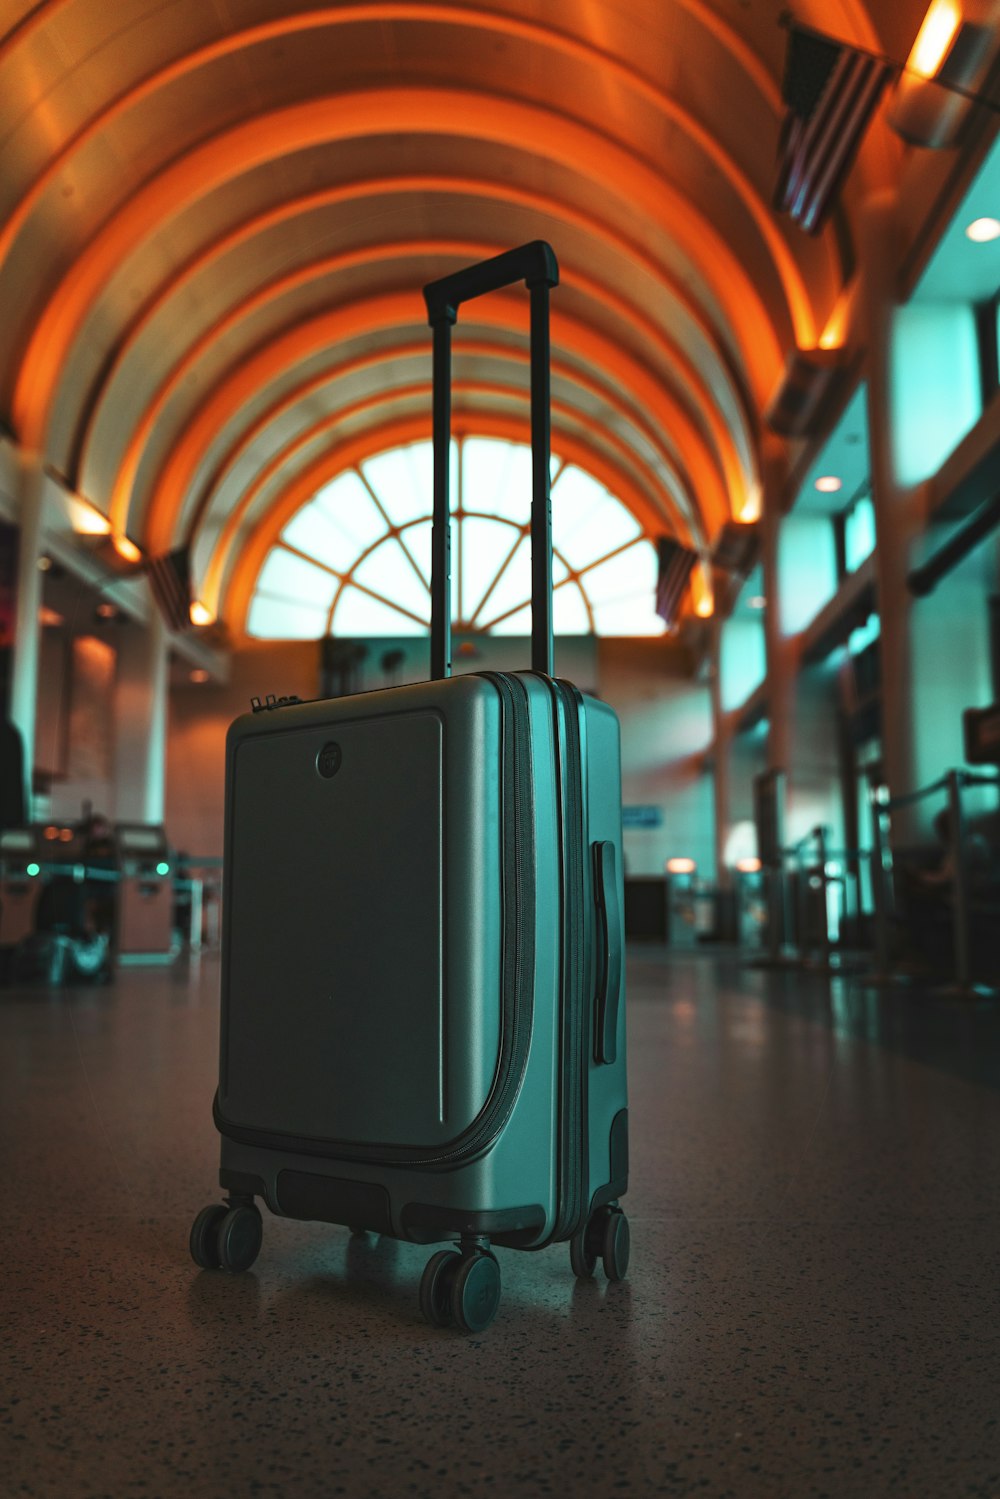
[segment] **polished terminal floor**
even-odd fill
[[[410,1496],[519,1495],[882,1496],[1000,1496],[1000,1015],[995,1005],[864,989],[840,979],[760,973],[716,956],[634,952],[629,995],[632,1134],[632,1269],[626,1283],[574,1282],[564,1246],[533,1255],[499,1250],[505,1289],[497,1322],[481,1337],[431,1329],[419,1319],[416,1288],[428,1250],[385,1240],[351,1241],[345,1230],[265,1218],[264,1251],[246,1276],[196,1271],[186,1239],[195,1209],[214,1198],[217,1148],[210,1113],[216,1052],[218,965],[212,958],[169,972],[133,970],[104,990],[0,991],[0,1115],[5,1169],[0,1417],[0,1491],[37,1496]]]

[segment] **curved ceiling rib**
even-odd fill
[[[177,436],[165,465],[153,481],[154,495],[143,533],[154,548],[167,546],[184,526],[185,510],[200,465],[214,440],[255,394],[268,387],[279,375],[339,341],[381,329],[408,326],[419,332],[422,308],[415,293],[406,292],[373,297],[312,318],[285,333],[240,365],[199,408],[183,433]],[[554,345],[614,377],[673,435],[687,439],[682,444],[706,527],[710,533],[731,516],[729,500],[720,471],[704,441],[670,393],[631,353],[586,325],[553,308],[551,322]],[[512,308],[512,298],[499,294],[476,305],[472,324],[508,330],[523,310],[520,301]],[[111,519],[116,529],[125,529],[130,496],[123,491],[114,498]]]
[[[739,428],[732,434],[739,443],[745,469],[752,456],[752,441],[755,431],[755,413],[740,374],[702,310],[693,305],[692,294],[663,265],[654,261],[643,249],[609,226],[545,195],[505,183],[418,174],[341,184],[281,203],[251,217],[208,244],[161,281],[143,305],[131,316],[104,360],[80,407],[64,470],[72,486],[83,484],[87,450],[100,404],[132,350],[169,301],[234,250],[252,257],[254,240],[267,231],[285,225],[316,210],[342,206],[386,195],[444,193],[515,204],[565,223],[579,233],[599,239],[620,257],[624,266],[639,267],[681,305],[705,343],[706,349],[718,366],[714,372],[730,390]],[[573,279],[563,267],[563,280]]]
[[[215,464],[205,482],[194,493],[193,513],[188,525],[187,539],[197,547],[199,531],[209,522],[216,496],[223,487],[227,477],[272,425],[335,381],[347,381],[390,357],[395,362],[412,359],[427,363],[427,339],[385,350],[371,351],[308,378],[253,419]],[[697,543],[704,544],[692,499],[693,487],[688,475],[665,445],[659,430],[649,422],[643,409],[631,404],[619,386],[599,382],[588,370],[566,364],[556,356],[551,365],[554,382],[566,381],[587,391],[628,425],[636,427],[656,455],[659,466],[658,482],[666,490],[682,523],[682,533]],[[529,364],[525,350],[463,337],[455,357],[516,361],[526,373]],[[232,504],[238,519],[245,498],[240,494]],[[328,415],[340,420],[340,406]],[[292,441],[297,443],[302,435],[299,431]],[[641,460],[642,456],[632,447],[631,451]],[[266,468],[275,460],[265,459]],[[527,392],[526,380],[521,389]]]
[[[612,432],[602,432],[600,442],[574,434],[570,422],[580,414],[561,400],[552,400],[553,443],[561,454],[589,471],[626,504],[649,535],[661,535],[663,520],[651,506],[651,496],[660,495],[665,512],[676,511],[676,501],[656,473]],[[420,404],[421,414],[411,420],[425,423],[420,435],[430,437],[430,382],[425,379],[365,399],[335,410],[280,449],[261,468],[226,514],[225,523],[208,561],[201,598],[216,613],[219,606],[219,584],[228,564],[229,550],[258,498],[296,455],[312,445],[328,431],[370,410],[376,415],[382,406],[411,399]],[[483,414],[477,411],[462,420],[462,401],[478,394],[527,400],[522,388],[482,381],[456,381],[453,388],[456,405],[455,435],[482,435]],[[309,460],[310,475],[319,461],[326,466],[318,487],[340,472],[342,440],[328,446],[321,459]],[[524,442],[532,436],[528,417],[507,416],[508,423],[516,424]],[[684,542],[702,548],[703,540],[684,523],[677,530]],[[274,492],[274,500],[280,508],[282,493],[297,486],[298,474],[291,474]],[[628,473],[630,466],[639,469],[643,482],[637,485]],[[609,462],[602,447],[612,448],[619,462]],[[380,433],[393,429],[390,423],[379,423],[372,429]]]
[[[518,41],[538,44],[589,64],[602,75],[609,75],[648,101],[694,138],[746,203],[766,238],[773,230],[765,201],[714,136],[671,96],[624,60],[577,34],[532,19],[466,6],[458,7],[413,0],[400,4],[384,0],[356,3],[345,4],[285,15],[231,32],[186,52],[120,91],[52,153],[45,169],[22,196],[7,224],[0,229],[0,261],[4,257],[47,185],[54,180],[73,152],[86,144],[115,120],[173,82],[226,57],[307,30],[324,30],[368,20],[383,22],[434,22],[495,32]],[[708,7],[688,0],[687,7],[730,53],[776,114],[780,108],[780,97],[772,79],[754,53]],[[785,244],[776,235],[770,249],[787,273],[794,297],[805,296],[804,287]]]
[[[126,530],[140,462],[152,433],[163,418],[165,409],[203,354],[238,327],[258,308],[267,306],[294,288],[313,284],[329,275],[356,265],[366,266],[424,255],[454,257],[472,262],[499,253],[502,246],[473,243],[430,243],[371,245],[304,266],[261,287],[257,293],[194,340],[149,401],[129,439],[117,477],[109,511],[113,526]],[[696,419],[699,415],[713,441],[713,458],[720,463],[733,512],[740,514],[753,477],[744,472],[729,430],[714,406],[713,395],[681,350],[664,338],[647,318],[623,299],[567,268],[565,280],[618,314],[623,324],[660,352],[670,372],[676,371],[682,390],[693,396],[692,411],[684,395],[672,395],[677,413],[683,413],[683,423],[674,418],[674,431],[694,434],[699,429]],[[210,398],[210,392],[201,391],[201,399]]]
[[[723,238],[688,201],[672,202],[672,215],[665,212],[672,190],[648,165],[592,129],[531,106],[494,97],[485,110],[480,96],[440,89],[395,89],[334,97],[257,117],[197,148],[144,186],[81,254],[50,298],[38,319],[17,380],[14,398],[14,423],[27,448],[42,449],[60,370],[89,307],[98,297],[105,278],[152,225],[167,219],[186,201],[197,199],[255,162],[272,161],[290,151],[351,136],[407,132],[450,132],[463,120],[475,119],[475,137],[536,147],[539,140],[545,141],[545,154],[573,167],[586,165],[589,171],[647,205],[649,215],[684,244],[693,262],[708,266],[707,283],[736,326],[742,327],[745,346],[765,352],[773,374],[779,366],[778,339],[758,291]]]
[[[207,6],[200,0],[12,0],[6,33],[0,25],[0,140],[8,166],[0,186],[0,305],[10,353],[0,368],[0,412],[21,444],[67,472],[68,481],[153,552],[190,539],[206,585],[240,627],[264,553],[293,507],[341,467],[430,432],[430,340],[419,290],[426,280],[527,238],[551,238],[561,262],[564,291],[552,301],[553,424],[560,450],[617,492],[648,531],[675,530],[702,554],[693,596],[711,591],[706,552],[722,523],[755,515],[763,412],[791,347],[814,348],[843,284],[842,253],[861,194],[888,179],[901,147],[882,119],[872,127],[830,233],[810,239],[774,213],[769,199],[785,40],[777,7],[707,0],[596,0],[341,0],[251,0]],[[526,300],[511,290],[466,309],[455,349],[455,428],[523,440],[527,433]],[[848,42],[900,54],[927,1],[800,0],[795,19]]]

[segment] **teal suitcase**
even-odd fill
[[[425,288],[434,341],[435,511],[432,580],[431,681],[318,702],[268,702],[234,721],[227,736],[220,1073],[214,1108],[226,1201],[201,1210],[191,1231],[191,1255],[204,1269],[246,1270],[262,1242],[261,1200],[275,1214],[446,1247],[430,1256],[420,1286],[420,1306],[431,1324],[480,1331],[495,1317],[501,1293],[495,1245],[534,1250],[568,1240],[573,1272],[622,1279],[628,1264],[628,1224],[619,1204],[628,1179],[619,728],[611,708],[552,676],[548,296],[559,275],[551,247],[537,241]],[[459,305],[473,296],[523,279],[530,289],[532,322],[533,590],[532,671],[451,676],[449,495],[450,335]]]

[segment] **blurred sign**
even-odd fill
[[[966,763],[973,765],[1000,763],[1000,706],[993,705],[983,709],[966,709],[963,714],[963,725]]]
[[[662,808],[655,805],[624,805],[622,811],[624,829],[653,829],[662,826],[663,819]]]

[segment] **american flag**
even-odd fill
[[[856,155],[864,133],[894,66],[887,60],[794,25],[790,31],[782,93],[787,109],[779,142],[777,179],[773,201],[777,211],[786,213],[808,233],[817,234],[823,226],[841,184]]]
[[[155,601],[169,630],[180,632],[190,627],[191,586],[190,581],[190,547],[183,546],[170,552],[147,559],[146,570]]]
[[[671,538],[660,538],[658,545],[659,568],[656,589],[656,612],[670,627],[677,622],[685,589],[698,555]]]

